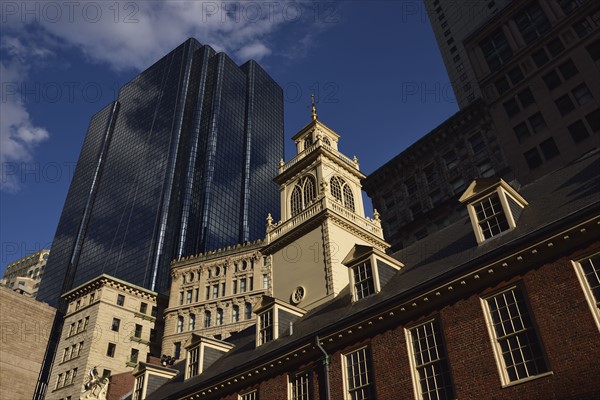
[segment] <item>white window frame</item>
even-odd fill
[[[198,375],[201,373],[200,366],[200,360],[202,355],[201,346],[200,344],[188,350],[186,360],[186,371],[185,378],[188,379]],[[195,371],[192,371],[192,368],[195,368]]]
[[[146,394],[145,386],[146,378],[146,374],[144,373],[135,378],[135,382],[134,389],[132,395],[132,400],[141,400],[145,398]]]
[[[370,355],[370,351],[369,346],[363,346],[342,354],[341,356],[344,393],[344,400],[352,400],[353,398],[351,391],[357,390],[361,388],[368,388],[371,395],[375,395],[375,383],[373,377],[372,367],[369,359]],[[361,385],[353,387],[350,387],[348,372],[348,358],[353,354],[359,353],[357,352],[364,352],[364,366],[366,373],[368,383],[365,385]]]
[[[257,315],[258,324],[257,325],[258,332],[257,339],[257,346],[264,344],[268,342],[273,341],[277,338],[275,326],[276,328],[276,320],[275,322],[276,314],[274,307],[273,307]],[[269,315],[269,324],[263,327],[264,320]],[[270,330],[271,336],[269,339],[265,339],[265,334]]]
[[[584,257],[583,257],[575,261],[572,261],[576,274],[581,285],[587,302],[589,306],[598,329],[600,330],[600,298],[596,299],[592,291],[592,289],[583,269],[581,262],[589,260],[595,257],[600,258],[600,252],[596,252]],[[600,259],[596,261],[600,264]]]
[[[450,381],[450,385],[455,399],[457,393],[454,393],[454,384],[451,373],[444,339],[439,320],[435,318],[432,318],[418,324],[405,328],[406,342],[409,355],[409,361],[411,368],[411,373],[415,398],[419,400],[424,399],[421,384],[421,373],[420,369],[425,365],[437,365],[444,363],[446,368],[448,371],[448,377]],[[439,329],[438,335],[439,333],[441,343],[436,343],[435,350],[439,357],[434,361],[427,362],[422,365],[417,365],[417,360],[414,348],[414,343],[415,339],[413,331],[432,323],[435,324],[435,328]],[[426,399],[440,398],[439,394],[435,397],[430,396]],[[437,390],[429,393],[437,394]]]
[[[238,395],[238,399],[241,400],[258,400],[258,390],[254,390]]]
[[[353,301],[358,301],[364,298],[369,297],[380,292],[381,288],[379,277],[379,272],[377,266],[377,261],[376,257],[372,256],[359,262],[349,266],[349,275],[352,292],[352,297]],[[355,269],[363,265],[368,262],[370,263],[374,291],[367,296],[361,297],[359,298],[356,286],[355,273]]]
[[[289,400],[313,400],[313,395],[311,389],[312,389],[311,374],[311,370],[304,370],[288,375],[288,396]],[[299,392],[298,388],[301,388]]]
[[[503,387],[511,386],[536,379],[553,374],[551,370],[546,356],[544,347],[536,324],[533,317],[533,314],[530,308],[526,294],[521,285],[517,284],[502,289],[480,299],[483,310],[487,328],[490,337],[499,374],[502,386]],[[523,306],[528,314],[531,321],[531,326],[525,330],[533,330],[538,340],[543,361],[547,370],[534,375],[529,375],[525,377],[511,381],[508,375],[507,366],[504,361],[499,341],[494,328],[494,323],[488,301],[496,297],[516,290],[520,291],[523,298]]]

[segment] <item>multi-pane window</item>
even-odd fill
[[[572,101],[568,94],[566,94],[561,97],[555,100],[555,103],[561,115],[564,116],[566,115],[575,109],[575,106]]]
[[[245,303],[245,309],[244,316],[246,320],[251,319],[252,317],[252,305],[249,303]]]
[[[258,396],[257,391],[251,391],[253,392],[246,393],[242,395],[239,396],[239,400],[258,400]]]
[[[187,290],[186,293],[186,304],[190,304],[192,301],[192,290]]]
[[[524,379],[547,372],[548,370],[540,342],[522,292],[519,287],[513,287],[508,290],[488,298],[484,301],[490,320],[490,331],[501,366],[502,382],[506,384]]]
[[[188,357],[188,373],[187,378],[190,378],[194,376],[198,375],[199,367],[199,361],[200,345],[189,350]]]
[[[212,298],[218,298],[219,292],[219,285],[217,284],[213,284],[212,287]]]
[[[546,160],[549,160],[555,157],[560,154],[559,150],[553,138],[551,137],[544,141],[539,144],[539,146]]]
[[[139,350],[137,349],[131,349],[130,356],[130,360],[128,360],[132,363],[137,363],[139,354]]]
[[[588,258],[581,260],[576,264],[578,269],[578,274],[580,277],[581,282],[586,292],[588,300],[596,317],[596,319],[600,328],[600,253],[593,255]]]
[[[305,371],[294,376],[290,376],[290,400],[311,400],[312,398],[310,391],[310,371]]]
[[[568,126],[568,129],[570,134],[572,138],[575,143],[578,143],[584,140],[588,137],[590,136],[588,131],[583,121],[579,120],[574,123]]]
[[[141,302],[140,305],[140,313],[145,314],[146,314],[148,306],[148,304],[144,302]]]
[[[331,192],[333,197],[338,201],[344,205],[344,207],[354,211],[355,207],[354,202],[354,197],[352,191],[347,183],[342,178],[337,176],[333,176],[330,181],[331,185]]]
[[[500,29],[492,34],[480,43],[480,46],[490,70],[494,71],[499,67],[507,62],[513,55],[512,51],[504,33]]]
[[[478,224],[481,230],[482,235],[486,239],[493,237],[508,229],[509,225],[503,210],[498,194],[494,194],[477,203],[473,205],[476,213]]]
[[[582,105],[587,103],[588,102],[593,99],[593,97],[588,88],[586,84],[582,83],[573,89],[572,93],[578,105]]]
[[[546,16],[537,2],[535,1],[528,5],[515,16],[515,22],[523,38],[527,44],[529,44],[541,36],[550,29],[550,24]]]
[[[188,322],[188,330],[191,331],[195,330],[196,318],[195,314],[190,314]]]
[[[372,267],[370,261],[366,261],[356,266],[352,267],[354,280],[354,293],[356,300],[361,299],[375,293],[375,285],[373,275]]]
[[[374,394],[374,386],[373,381],[369,367],[370,359],[369,361],[370,353],[368,348],[365,347],[344,355],[346,378],[346,387],[349,399],[356,400],[364,400],[375,399]]]
[[[217,309],[216,318],[216,325],[219,326],[223,324],[223,309],[219,308]]]
[[[142,374],[136,378],[134,390],[133,395],[133,400],[142,400],[143,391],[145,376],[145,374]]]
[[[418,397],[424,400],[437,400],[450,399],[454,398],[453,388],[444,344],[440,328],[437,320],[432,320],[408,330],[413,367],[415,386]]]
[[[527,163],[529,168],[532,170],[542,165],[543,161],[536,146],[524,152],[523,155]]]
[[[310,174],[301,179],[295,186],[292,192],[291,199],[291,212],[292,216],[296,215],[304,209],[313,202],[316,197],[316,182],[314,178]]]
[[[273,310],[269,310],[259,315],[259,344],[263,344],[270,341],[274,339],[273,333],[274,335],[273,326]]]
[[[176,332],[179,333],[183,332],[184,318],[183,316],[179,316],[178,315],[177,320]]]
[[[567,15],[571,14],[572,12],[589,0],[557,0],[558,3],[561,7],[564,13]]]

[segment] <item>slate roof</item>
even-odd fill
[[[235,347],[200,375],[184,382],[180,375],[157,390],[147,399],[172,399],[192,393],[195,389],[214,384],[235,372],[240,372],[273,358],[285,351],[314,340],[317,335],[323,336],[364,314],[400,302],[442,280],[481,265],[484,261],[491,261],[547,235],[560,227],[566,227],[600,213],[600,151],[594,150],[563,168],[521,188],[519,192],[529,203],[522,213],[515,229],[478,245],[468,216],[392,255],[406,266],[396,274],[379,293],[352,303],[349,288],[344,289],[336,298],[310,311],[294,323],[294,335],[280,338],[256,348],[254,326],[231,338]]]

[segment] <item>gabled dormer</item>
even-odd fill
[[[187,353],[186,359],[185,380],[201,374],[205,370],[223,355],[233,348],[233,344],[219,340],[202,336],[193,333],[189,343],[186,347]]]
[[[527,201],[512,187],[506,182],[500,178],[476,178],[469,186],[460,198],[459,201],[466,204],[478,245],[479,244],[510,230],[515,228],[524,207],[528,205]]]
[[[357,301],[381,291],[381,290],[393,276],[397,272],[404,266],[401,262],[392,258],[383,252],[371,246],[359,245],[355,245],[342,262],[348,269],[353,301]]]
[[[176,376],[180,372],[176,369],[171,368],[164,365],[159,365],[143,362],[139,362],[132,374],[135,379],[134,387],[131,398],[133,400],[143,400],[159,387]]]
[[[286,335],[291,335],[293,332],[293,322],[304,315],[306,311],[292,305],[268,296],[263,296],[261,303],[258,304],[254,311],[257,316],[256,339],[256,347],[277,339]]]

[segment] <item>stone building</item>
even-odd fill
[[[42,249],[8,264],[3,276],[3,285],[21,293],[35,298],[37,294],[38,288],[44,274],[45,267],[51,250]]]
[[[156,293],[107,275],[103,274],[98,277],[65,293],[63,297],[68,304],[57,354],[52,367],[50,383],[46,395],[47,400],[79,399],[85,384],[95,377],[102,378],[123,372],[132,371],[140,361],[145,361],[150,354],[158,355],[160,351],[159,339],[162,329],[162,323],[156,321],[164,307],[164,300]]]
[[[48,305],[17,293],[5,287],[0,287],[0,327],[1,331],[0,352],[0,399],[28,399],[32,398],[35,386],[31,383],[36,381],[41,367],[52,324],[56,310]]]
[[[263,256],[261,250],[264,242],[258,241],[177,260],[172,263],[172,281],[168,308],[164,311],[165,319],[165,328],[162,340],[162,353],[178,359],[185,355],[185,347],[192,338],[192,334],[201,332],[203,336],[221,340],[254,324],[256,319],[252,311],[263,295],[269,294],[270,267],[268,258]]]

